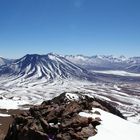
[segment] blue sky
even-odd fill
[[[0,0],[0,56],[13,58],[22,56],[28,53],[34,53],[45,54],[49,52],[53,52],[61,54],[82,54],[86,55],[103,54],[109,55],[110,54],[117,55],[136,56],[140,55],[140,0]]]

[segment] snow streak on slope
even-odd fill
[[[87,139],[90,140],[104,140],[102,139],[109,140],[130,140],[134,139],[135,140],[139,140],[140,136],[139,129],[140,131],[140,125],[136,124],[132,124],[132,123],[125,120],[117,116],[110,113],[109,113],[97,108],[93,108],[93,110],[89,113],[84,112],[78,113],[82,116],[87,117],[91,117],[95,118],[96,117],[100,117],[102,121],[101,120],[101,125],[97,126],[98,133],[94,136]],[[93,113],[96,111],[100,112],[101,115],[97,115]]]

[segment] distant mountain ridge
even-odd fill
[[[3,58],[4,57],[0,57],[0,67],[1,65],[10,64],[8,63],[12,62],[12,60]]]
[[[97,55],[89,57],[90,56],[78,55],[66,55],[65,58],[74,63],[85,68],[93,70],[123,70],[127,71],[132,72],[140,73],[140,57],[132,57],[128,58],[124,56],[123,55],[119,57],[115,57],[112,55]]]

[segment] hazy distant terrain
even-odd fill
[[[116,57],[112,55],[97,55],[89,57],[90,56],[78,55],[74,55],[76,56],[70,55],[66,55],[65,58],[66,58],[72,62],[85,68],[87,68],[93,70],[118,70],[130,72],[140,73],[140,57],[129,57],[129,58],[124,56]]]

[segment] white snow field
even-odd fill
[[[87,117],[91,117],[95,118],[96,117],[100,117],[102,121],[101,120],[101,125],[97,126],[97,131],[98,133],[94,136],[87,139],[89,140],[104,140],[102,139],[109,140],[139,140],[140,136],[139,129],[140,131],[140,125],[136,124],[134,124],[119,117],[110,113],[104,111],[100,109],[94,108],[93,109],[91,113],[88,113],[84,112],[78,113],[82,116]],[[97,115],[93,113],[96,111],[100,112],[101,115]]]
[[[116,70],[104,70],[98,71],[94,70],[93,72],[104,74],[116,75],[121,76],[125,76],[136,77],[140,77],[140,74],[138,73],[132,73],[124,71]]]

